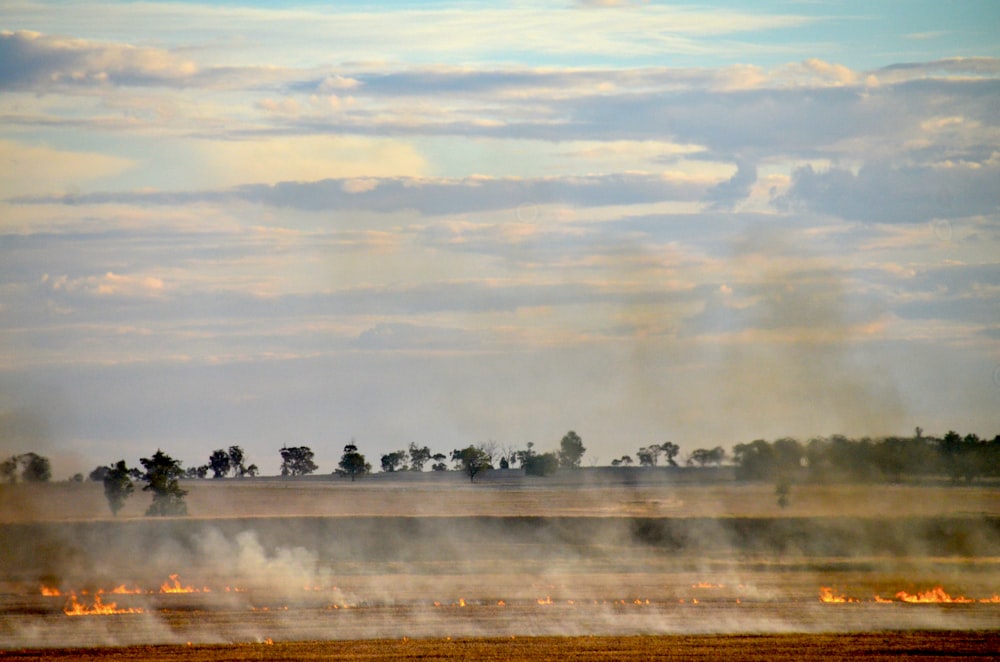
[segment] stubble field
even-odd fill
[[[138,645],[147,659],[301,659],[311,657],[409,659],[519,659],[573,654],[577,659],[646,659],[683,653],[691,659],[717,657],[721,646],[740,659],[807,659],[825,647],[869,657],[925,653],[986,656],[997,649],[1000,595],[1000,492],[994,487],[836,485],[794,488],[789,508],[777,508],[772,486],[721,481],[702,485],[664,473],[618,472],[571,482],[498,475],[472,486],[458,476],[371,478],[360,481],[201,481],[188,484],[189,518],[142,518],[148,496],[137,494],[117,519],[109,517],[99,484],[4,487],[0,495],[0,657],[29,660],[42,647],[46,655],[136,654]]]

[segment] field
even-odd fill
[[[825,646],[846,652],[859,645],[872,657],[931,651],[959,655],[995,652],[1000,629],[1000,489],[988,486],[796,486],[788,508],[778,509],[771,484],[737,484],[724,478],[701,484],[680,473],[623,471],[582,473],[575,483],[497,474],[472,486],[459,475],[372,477],[353,483],[340,480],[187,482],[190,517],[153,519],[141,516],[149,497],[138,493],[118,518],[110,518],[99,484],[18,485],[0,490],[0,658],[31,659],[32,647],[108,653],[104,646],[150,646],[142,656],[161,659],[285,659],[319,656],[449,659],[470,656],[503,659],[571,654],[581,659],[648,659],[686,649],[693,660],[722,646],[733,646],[735,658],[770,650],[759,659],[805,659]]]

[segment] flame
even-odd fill
[[[537,599],[537,603],[540,605],[550,605],[554,604],[550,596],[548,596],[544,599]]]
[[[692,588],[709,589],[724,588],[724,584],[715,584],[708,582],[701,581],[695,584],[692,584]]]
[[[179,574],[169,574],[169,580],[173,582],[172,586],[169,582],[164,582],[159,589],[161,593],[191,593],[200,592],[199,590],[189,586],[182,586],[179,580]]]
[[[145,592],[137,586],[130,588],[126,587],[123,583],[110,591],[113,594],[141,594]]]
[[[951,597],[940,585],[927,591],[912,595],[904,591],[897,592],[896,597],[903,602],[912,603],[971,603],[976,601],[963,596]]]
[[[504,600],[500,600],[497,602],[497,606],[503,607],[506,606],[506,602]]]
[[[116,603],[112,602],[107,603],[103,603],[99,594],[94,596],[94,601],[92,606],[88,606],[78,601],[76,594],[71,592],[67,603],[64,607],[64,612],[69,616],[98,615],[121,614],[142,613],[142,609],[128,608],[130,609],[118,609]]]
[[[857,600],[840,595],[834,595],[832,587],[820,587],[820,601],[824,603],[842,603],[857,602]]]
[[[53,597],[57,597],[62,595],[58,588],[51,587],[44,585],[40,586],[40,591],[43,596]]]

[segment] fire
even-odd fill
[[[724,588],[724,584],[715,584],[708,582],[701,581],[695,584],[692,584],[692,588],[707,589],[713,589]]]
[[[940,585],[924,592],[918,592],[915,596],[903,591],[898,592],[896,596],[900,601],[910,603],[971,603],[976,601],[963,596],[951,597]]]
[[[137,586],[130,588],[126,587],[123,583],[110,591],[113,594],[141,594],[145,592]]]
[[[57,597],[62,595],[58,588],[51,587],[44,585],[40,586],[40,591],[43,596],[53,597]]]
[[[550,605],[554,604],[550,596],[548,596],[544,599],[537,599],[537,603],[540,605]]]
[[[820,601],[824,603],[840,603],[857,602],[857,600],[840,595],[834,595],[832,587],[821,587],[820,592]]]
[[[78,601],[76,594],[71,592],[67,603],[64,608],[64,612],[69,616],[100,615],[142,613],[142,609],[129,608],[127,609],[118,609],[116,603],[112,602],[107,603],[103,603],[99,594],[94,596],[94,601],[92,606],[88,606]]]
[[[164,582],[160,587],[160,593],[185,593],[210,592],[210,589],[206,587],[201,589],[199,589],[189,586],[182,586],[179,580],[179,574],[170,574],[168,579],[174,583]]]

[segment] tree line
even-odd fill
[[[870,482],[899,482],[908,477],[944,477],[956,483],[1000,476],[1000,434],[989,441],[971,433],[964,436],[952,430],[942,437],[925,436],[920,427],[912,437],[891,436],[877,439],[866,438],[854,439],[841,435],[813,438],[804,443],[792,438],[782,438],[771,442],[760,439],[734,446],[732,456],[736,478],[742,480],[794,480],[818,482],[852,480]]]
[[[957,483],[1000,477],[1000,434],[988,441],[970,433],[963,436],[953,430],[941,437],[926,436],[918,426],[913,437],[851,438],[841,435],[813,438],[804,443],[789,437],[769,441],[762,439],[734,445],[730,455],[720,446],[694,449],[683,462],[690,467],[732,465],[736,480],[775,481],[780,505],[785,505],[792,482],[877,481],[898,482],[908,477],[946,477]],[[187,511],[180,479],[227,478],[257,477],[259,471],[239,445],[212,451],[206,463],[188,469],[159,449],[150,457],[140,459],[141,468],[128,466],[124,460],[95,468],[88,478],[103,484],[111,512],[116,515],[134,491],[137,480],[153,498],[146,515],[184,515]],[[472,482],[486,470],[521,468],[526,475],[541,476],[579,467],[586,450],[580,436],[572,430],[562,437],[556,450],[538,452],[530,441],[523,450],[490,441],[453,450],[450,454],[432,453],[429,447],[412,443],[406,448],[381,455],[380,468],[383,473],[408,471],[422,472],[429,463],[432,471],[454,470],[464,472]],[[0,481],[47,482],[52,475],[49,459],[31,451],[0,461]],[[669,441],[639,447],[634,460],[629,454],[612,460],[611,466],[678,467],[679,446]],[[310,446],[282,446],[280,474],[288,477],[312,475],[319,469]],[[353,439],[344,448],[334,474],[354,480],[372,472],[372,467]],[[73,480],[83,480],[78,473]]]

